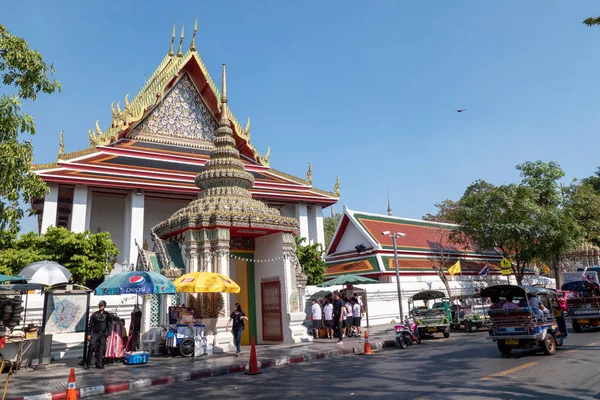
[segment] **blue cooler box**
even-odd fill
[[[147,363],[149,359],[150,353],[145,351],[139,351],[137,352],[125,353],[124,358],[124,363],[130,365],[139,364],[143,364]]]

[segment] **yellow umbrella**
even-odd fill
[[[208,272],[194,272],[183,275],[174,281],[174,283],[178,292],[195,293],[240,293],[240,286],[237,284],[227,276],[216,273]]]

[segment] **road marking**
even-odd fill
[[[577,349],[573,349],[562,352],[560,352],[561,356],[563,354],[567,354],[583,349],[581,348],[575,348]],[[588,344],[582,347],[584,348],[587,347],[597,346],[596,345],[600,344],[600,342],[595,342]]]
[[[515,372],[532,366],[537,364],[537,362],[530,362],[511,369],[510,369],[496,373],[482,378],[479,380],[489,380],[495,377],[498,377],[505,376],[513,372]]]

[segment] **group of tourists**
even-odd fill
[[[534,315],[538,316],[542,316],[550,312],[548,308],[543,303],[538,296],[530,293],[529,299],[521,298],[518,302],[514,302],[515,298],[511,295],[507,295],[503,301],[500,297],[495,296],[490,299],[491,301],[490,309],[502,309],[507,310],[513,308],[525,307],[529,306],[533,310]]]
[[[332,294],[328,294],[326,297],[318,299],[312,298],[311,314],[311,318],[313,325],[314,338],[318,339],[321,333],[324,338],[337,338],[339,344],[343,343],[343,337],[361,336],[361,319],[364,312],[363,301],[357,296],[340,298],[340,293],[336,291]]]

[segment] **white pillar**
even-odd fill
[[[305,244],[309,244],[310,236],[309,238],[308,216],[307,207],[306,203],[300,203],[295,205],[296,217],[298,221],[299,227],[299,234],[301,238],[307,239]]]
[[[315,210],[315,214],[316,236],[314,241],[321,244],[324,251],[325,249],[325,237],[324,232],[323,213],[321,205],[313,205],[313,209]]]
[[[143,243],[144,219],[144,194],[140,191],[130,193],[126,198],[125,205],[125,224],[123,257],[127,259],[129,264],[137,265],[138,250],[135,244],[136,239],[141,247]]]
[[[58,192],[59,189],[58,184],[49,184],[49,193],[45,196],[44,201],[44,206],[42,218],[42,224],[40,234],[45,234],[47,230],[50,226],[56,226],[57,218],[57,214]]]
[[[88,190],[87,186],[77,185],[74,190],[73,202],[71,215],[70,222],[70,230],[77,233],[81,233],[86,230],[86,226],[88,198]]]
[[[85,230],[90,230],[91,217],[92,205],[92,198],[93,194],[91,190],[89,188],[88,190],[86,206],[85,226]]]

